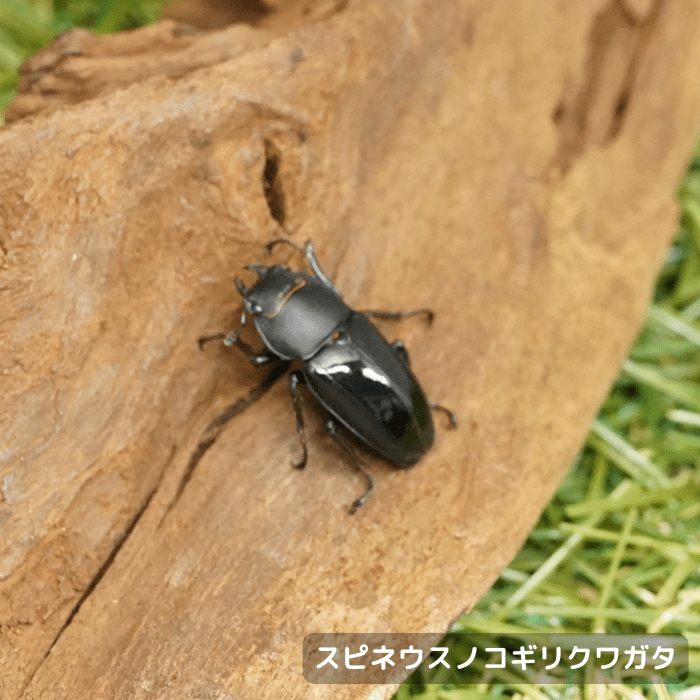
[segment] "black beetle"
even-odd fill
[[[357,455],[338,431],[338,423],[399,468],[411,468],[434,443],[434,429],[430,408],[447,413],[452,427],[456,426],[455,416],[442,406],[428,402],[410,367],[408,354],[400,340],[389,345],[367,318],[372,317],[396,320],[423,313],[430,323],[434,314],[426,308],[408,312],[355,311],[345,304],[339,291],[321,269],[315,256],[312,242],[308,241],[303,250],[289,239],[277,239],[266,245],[268,255],[277,244],[287,244],[305,255],[315,275],[290,270],[287,266],[252,264],[246,267],[258,274],[258,281],[248,289],[238,277],[235,282],[244,300],[240,326],[236,331],[199,338],[200,349],[209,340],[222,339],[226,346],[236,345],[255,366],[276,362],[286,371],[291,361],[300,359],[302,368],[289,373],[289,384],[303,456],[294,466],[301,469],[307,464],[308,453],[298,384],[306,384],[330,416],[326,423],[326,430],[346,452],[367,482],[366,492],[352,504],[351,513],[364,503],[372,491],[372,480],[362,469]],[[255,327],[267,350],[259,353],[239,337],[246,322],[246,314],[252,316]],[[224,413],[210,426],[221,425],[241,409],[236,407],[223,419]],[[212,441],[199,444],[206,449]]]

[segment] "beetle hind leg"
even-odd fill
[[[362,467],[362,463],[356,452],[340,433],[337,425],[333,419],[329,418],[325,423],[326,432],[333,438],[349,458],[354,468],[360,473],[367,483],[367,487],[363,495],[352,503],[350,513],[354,514],[359,507],[363,504],[371,494],[373,489],[373,483],[371,478]],[[308,453],[302,409],[301,396],[298,386],[306,382],[302,371],[294,371],[288,375],[290,392],[297,423],[297,430],[303,451],[302,459],[297,463],[293,463],[293,468],[302,469],[306,466],[308,459]]]
[[[431,402],[429,402],[429,407],[433,410],[438,410],[446,414],[448,418],[449,422],[449,428],[453,429],[457,428],[458,424],[457,419],[454,413],[445,407],[441,405]]]
[[[366,473],[362,467],[362,463],[356,452],[339,431],[338,425],[332,418],[328,418],[325,423],[326,432],[332,437],[350,459],[355,469],[360,473],[367,483],[367,488],[363,495],[352,503],[350,514],[354,514],[361,505],[363,505],[371,494],[373,489],[373,483],[371,477]]]
[[[409,354],[402,341],[401,340],[397,340],[390,346],[394,351],[401,361],[408,367],[410,367],[410,359]]]
[[[407,350],[402,341],[398,340],[391,344],[391,347],[399,358],[406,366],[410,368],[410,358]],[[449,428],[453,429],[457,427],[458,423],[455,414],[444,406],[429,401],[429,407],[433,410],[437,410],[443,412],[448,417],[449,423]]]
[[[293,463],[293,467],[297,469],[302,469],[306,466],[308,459],[308,451],[305,433],[301,399],[301,394],[297,385],[305,383],[304,375],[299,371],[295,371],[289,374],[289,388],[296,420],[297,431],[303,451],[302,459],[298,463]]]

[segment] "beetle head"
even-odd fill
[[[291,272],[286,266],[278,265],[267,267],[257,264],[246,266],[258,274],[258,281],[248,289],[239,279],[235,280],[239,290],[244,299],[244,307],[251,315],[261,315],[267,318],[273,318],[278,314],[295,291],[306,284],[305,279],[298,274]]]

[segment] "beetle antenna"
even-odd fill
[[[288,239],[284,238],[280,238],[272,241],[265,246],[265,253],[270,254],[275,246],[279,244],[286,244],[292,247],[299,252],[303,253],[304,251],[299,245]]]

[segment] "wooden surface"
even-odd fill
[[[692,0],[452,2],[359,0],[348,3],[279,3],[255,26],[233,25],[216,32],[192,33],[169,21],[116,39],[68,35],[27,66],[23,90],[0,137],[0,354],[3,390],[0,405],[0,696],[4,698],[388,698],[392,687],[310,686],[301,675],[301,640],[312,631],[441,631],[488,588],[520,546],[573,459],[643,317],[651,284],[675,228],[674,190],[696,139],[700,112],[700,6]],[[302,474],[289,467],[299,448],[284,381],[229,425],[175,498],[191,455],[208,421],[262,378],[235,351],[211,346],[200,354],[195,339],[229,326],[239,300],[232,281],[245,264],[262,259],[262,244],[282,234],[281,222],[299,243],[313,237],[322,263],[356,308],[434,308],[437,318],[431,330],[415,319],[380,326],[389,339],[403,338],[428,396],[459,414],[459,431],[440,430],[434,448],[412,471],[399,471],[366,454],[376,493],[353,518],[346,511],[363,486],[322,430],[322,416],[306,398],[311,463]]]

